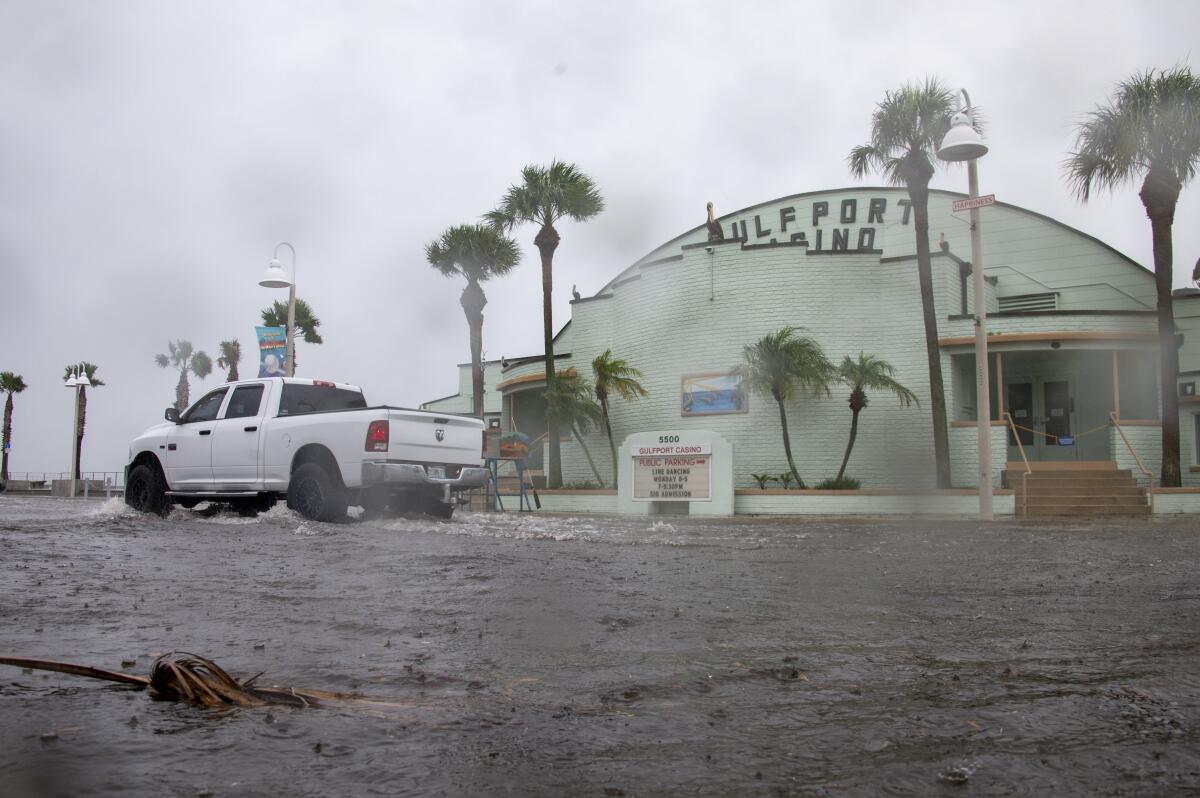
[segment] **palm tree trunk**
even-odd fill
[[[615,491],[618,486],[618,471],[617,454],[611,426],[606,396],[601,396],[600,401],[605,429],[609,444],[612,460],[613,488]]]
[[[553,286],[553,255],[561,238],[551,224],[546,224],[539,231],[534,240],[541,256],[543,300],[544,339],[545,355],[545,378],[547,390],[551,390],[555,383],[555,367],[553,347],[552,294]],[[549,488],[561,488],[562,478],[560,444],[557,420],[547,416],[547,436],[549,440],[549,457],[547,483]]]
[[[481,419],[484,414],[483,396],[484,392],[484,378],[482,360],[482,343],[483,309],[486,305],[486,297],[478,281],[469,279],[460,299],[469,326],[472,373],[472,405],[474,414]]]
[[[230,369],[228,373],[228,382],[235,382],[239,380],[238,361],[233,361],[231,365]]]
[[[86,410],[87,399],[86,388],[79,387],[79,402],[76,432],[75,451],[75,471],[72,479],[79,480],[81,471],[82,444],[85,426]]]
[[[585,442],[576,425],[572,424],[571,428],[575,437],[582,449],[599,486],[602,488],[604,487],[604,482],[599,473],[595,463]]]
[[[782,431],[783,443],[788,464],[792,474],[797,483],[797,487],[802,489],[806,487],[798,472],[794,460],[790,444],[790,439],[784,404],[782,400],[776,397],[777,404],[779,409]]]
[[[1140,195],[1152,224],[1153,250],[1157,296],[1157,316],[1159,339],[1159,361],[1161,408],[1161,463],[1160,486],[1165,487],[1181,487],[1178,394],[1179,359],[1172,300],[1172,279],[1173,257],[1172,230],[1174,213],[1180,189],[1179,183],[1173,176],[1160,174],[1152,168],[1144,182]]]
[[[840,481],[843,476],[849,460],[851,452],[856,440],[858,422],[860,410],[852,410],[852,422],[850,430],[848,443],[845,452],[843,460],[835,481]]]
[[[927,183],[921,185],[909,184],[907,188],[911,199],[915,225],[917,260],[929,378],[937,488],[947,488],[951,487],[950,465],[945,398],[932,278],[929,241],[928,194]]]
[[[11,423],[13,408],[13,394],[9,392],[6,398],[3,419],[2,436],[0,436],[0,471],[0,482],[8,483],[8,462],[9,458],[8,447],[11,441]]]
[[[175,407],[181,413],[188,407],[190,396],[188,381],[188,366],[185,364],[181,369],[181,374],[176,389],[176,398]]]

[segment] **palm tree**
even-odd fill
[[[919,402],[914,393],[893,379],[894,367],[886,361],[878,358],[874,355],[865,355],[860,351],[859,359],[853,360],[846,355],[838,370],[837,377],[852,388],[848,401],[852,414],[852,420],[847,447],[835,482],[841,482],[856,439],[859,414],[869,403],[865,389],[889,391],[894,394],[903,406],[907,407]]]
[[[78,387],[79,398],[78,415],[76,419],[75,454],[75,471],[72,479],[80,480],[82,456],[82,443],[84,435],[86,422],[87,390],[85,386]],[[66,366],[64,372],[64,380],[73,375],[86,375],[92,388],[101,387],[106,384],[95,376],[99,366],[83,361],[76,364]]]
[[[592,367],[595,383],[595,395],[600,404],[605,429],[610,447],[612,458],[613,480],[614,490],[617,486],[618,473],[616,449],[611,426],[608,400],[610,393],[615,393],[626,402],[649,394],[637,380],[644,375],[641,371],[629,365],[625,360],[613,357],[610,348],[603,353],[592,361]]]
[[[318,329],[322,322],[314,314],[310,305],[302,299],[297,298],[295,302],[294,320],[295,326],[295,331],[301,334],[304,341],[311,344],[322,344],[323,340]],[[288,304],[276,299],[271,307],[262,309],[260,313],[264,326],[279,327],[287,327]],[[293,373],[297,363],[293,342]]]
[[[554,385],[545,391],[544,395],[547,403],[547,416],[570,429],[581,447],[598,484],[603,488],[604,482],[582,436],[599,423],[601,418],[601,409],[592,399],[592,386],[572,370],[557,373]]]
[[[472,393],[474,413],[481,418],[484,412],[483,397],[484,387],[482,357],[482,338],[483,310],[488,301],[480,283],[495,277],[505,275],[519,262],[520,254],[515,243],[492,227],[479,224],[457,226],[446,229],[440,238],[426,245],[425,251],[428,262],[445,276],[462,276],[468,281],[459,299],[469,326],[472,370]]]
[[[190,341],[180,339],[173,343],[168,343],[169,355],[160,354],[155,356],[156,364],[163,368],[173,367],[180,369],[180,375],[176,390],[175,408],[180,412],[187,408],[190,402],[190,387],[188,381],[189,371],[201,380],[212,372],[212,359],[203,351],[193,352],[193,347]]]
[[[555,160],[548,166],[526,166],[522,171],[522,183],[509,188],[496,209],[485,215],[485,219],[494,227],[505,232],[522,223],[534,223],[539,228],[534,240],[541,256],[546,387],[552,389],[555,376],[553,345],[552,297],[553,283],[553,255],[561,239],[553,224],[564,217],[579,221],[586,221],[604,210],[604,201],[593,180],[574,165]],[[556,422],[548,417],[548,436],[550,445],[548,484],[551,488],[562,486],[559,437]]]
[[[1163,487],[1180,487],[1178,388],[1178,352],[1172,302],[1173,263],[1172,228],[1177,201],[1184,185],[1195,175],[1200,156],[1200,78],[1183,66],[1168,70],[1151,70],[1121,82],[1107,105],[1096,108],[1077,128],[1076,149],[1065,162],[1067,177],[1079,198],[1086,203],[1094,189],[1114,189],[1119,185],[1141,179],[1139,195],[1151,223],[1156,290],[1162,412],[1162,467],[1160,482]]]
[[[946,409],[931,273],[928,208],[928,188],[937,160],[934,154],[950,126],[950,119],[955,107],[955,96],[936,78],[929,78],[922,84],[905,84],[899,90],[887,92],[873,114],[869,143],[853,148],[847,160],[850,171],[856,178],[879,170],[893,186],[905,186],[910,197],[915,229],[917,261],[928,366],[937,486],[950,487],[950,467]],[[980,129],[979,123],[972,117],[975,128]]]
[[[27,386],[22,377],[12,372],[0,372],[0,391],[7,393],[4,410],[2,433],[0,440],[0,483],[8,483],[8,469],[9,449],[11,444],[12,430],[13,395],[22,392]]]
[[[221,353],[216,362],[219,367],[227,371],[227,382],[237,382],[239,378],[238,366],[241,358],[240,343],[236,338],[231,340],[224,340],[220,342],[220,349]]]
[[[796,467],[792,452],[784,403],[799,393],[829,394],[829,382],[835,378],[834,368],[817,342],[807,336],[796,336],[797,328],[789,326],[765,336],[755,343],[744,348],[744,363],[738,370],[746,382],[759,394],[772,398],[778,404],[784,448],[791,474],[800,488],[805,487]]]

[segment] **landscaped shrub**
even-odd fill
[[[790,489],[791,483],[795,481],[792,472],[783,472],[776,479],[783,485],[784,489]]]
[[[825,480],[815,487],[821,490],[857,490],[861,488],[861,484],[859,480],[846,476],[842,476]]]
[[[775,476],[768,474],[759,474],[751,474],[752,479],[754,479],[758,485],[759,489],[765,490],[768,482],[775,482],[779,480]]]

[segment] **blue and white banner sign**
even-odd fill
[[[287,344],[285,327],[270,327],[256,326],[256,332],[259,349],[259,366],[258,377],[278,377],[286,376],[285,368]]]

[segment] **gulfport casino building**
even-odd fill
[[[846,355],[874,354],[895,366],[897,380],[918,395],[920,406],[903,407],[892,395],[870,391],[847,472],[866,488],[925,489],[935,485],[928,374],[911,209],[903,188],[855,188],[804,193],[765,202],[718,218],[724,240],[711,241],[707,224],[682,233],[627,267],[593,296],[576,299],[554,343],[558,370],[573,369],[590,380],[592,359],[607,349],[643,371],[648,397],[634,401],[611,400],[614,437],[656,430],[710,429],[732,443],[736,487],[754,487],[751,474],[787,471],[776,403],[741,386],[732,371],[742,362],[743,347],[784,326],[795,326],[819,342],[835,365]],[[1110,413],[1148,469],[1159,472],[1161,443],[1154,274],[1097,239],[1030,210],[999,203],[981,211],[989,337],[993,470],[998,484],[1006,462],[1019,462],[1017,435],[1029,461],[1113,461],[1127,469],[1135,462]],[[975,359],[968,213],[952,213],[953,192],[930,190],[929,209],[934,293],[955,487],[976,487]],[[521,431],[535,440],[530,465],[536,469],[544,455],[544,360],[539,354],[485,362],[485,415],[504,432]],[[849,387],[834,386],[832,396],[799,396],[787,405],[792,444],[801,476],[812,485],[837,473],[850,430]],[[1183,484],[1200,486],[1200,289],[1176,290],[1173,306],[1180,338],[1180,435]],[[471,413],[470,363],[459,365],[459,393],[421,405],[435,411]],[[562,438],[564,482],[595,480],[577,442]],[[606,438],[596,430],[584,439],[606,480],[613,478]],[[1017,425],[1016,436],[1001,419],[1006,411]]]

